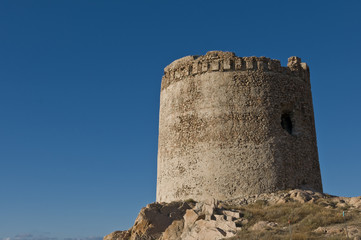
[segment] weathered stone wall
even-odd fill
[[[212,51],[203,56],[188,56],[175,61],[166,67],[162,81],[160,103],[158,161],[157,202],[167,202],[192,198],[199,201],[214,198],[221,200],[227,200],[239,197],[290,188],[308,187],[322,192],[322,186],[318,158],[310,82],[308,66],[296,57],[289,58],[287,67],[281,67],[280,61],[262,57],[237,57],[231,52]]]

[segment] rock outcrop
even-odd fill
[[[191,200],[183,202],[161,203],[153,203],[148,205],[140,211],[133,227],[125,231],[117,231],[105,236],[104,240],[200,240],[237,239],[268,239],[270,235],[284,237],[290,234],[299,239],[311,239],[315,237],[347,237],[353,239],[361,239],[361,197],[338,197],[311,191],[295,189],[295,190],[251,196],[246,198],[227,201],[218,201],[213,199],[205,202],[195,202]]]

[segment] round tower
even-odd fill
[[[157,190],[156,201],[163,202],[191,199],[200,201],[212,198],[223,200],[291,188],[308,188],[322,192],[322,185],[318,157],[312,100],[308,66],[296,57],[289,57],[287,67],[282,67],[279,61],[263,57],[238,57],[232,52],[212,51],[203,56],[188,56],[175,61],[165,68],[162,80],[160,101]]]

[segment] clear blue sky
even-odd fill
[[[141,207],[155,200],[159,94],[163,68],[173,60],[188,55],[204,54],[210,50],[234,51],[238,56],[265,56],[278,59],[285,65],[288,57],[297,55],[310,65],[311,78],[321,170],[325,192],[336,195],[351,196],[361,195],[361,162],[360,158],[361,140],[361,93],[361,1],[125,1],[97,1],[67,0],[61,1],[1,0],[0,5],[0,239],[27,240],[97,239],[115,230],[130,228]]]

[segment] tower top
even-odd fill
[[[164,76],[167,80],[162,80],[162,89],[166,88],[171,83],[186,77],[204,73],[218,71],[222,72],[233,71],[259,71],[280,73],[288,75],[300,77],[306,81],[309,81],[309,69],[306,63],[301,62],[301,58],[294,56],[288,58],[288,62],[286,67],[282,67],[280,61],[275,59],[271,59],[263,56],[259,57],[252,56],[248,57],[237,57],[234,52],[210,51],[203,55],[196,55],[183,57],[174,61],[164,68]]]

